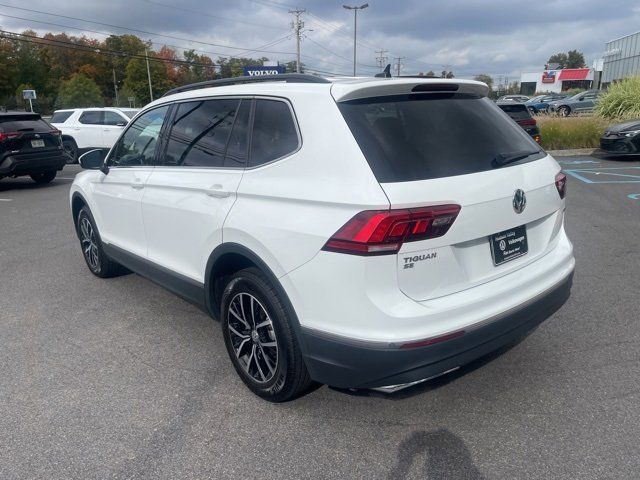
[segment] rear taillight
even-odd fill
[[[564,199],[566,195],[566,175],[562,173],[558,173],[555,178],[555,184],[558,192],[561,199]]]
[[[535,141],[539,144],[541,143],[541,136],[538,134],[533,135],[532,137],[534,140]]]
[[[323,250],[328,251],[358,255],[380,255],[397,253],[404,242],[409,242],[440,237],[446,234],[458,215],[461,207],[457,205],[438,205],[438,206],[414,208],[410,209],[363,211],[357,214],[335,233],[324,245]]]
[[[537,123],[535,119],[531,118],[527,119],[517,120],[517,122],[519,125],[526,126],[535,126]]]
[[[49,132],[52,135],[57,136],[61,136],[62,131],[55,129],[54,129]]]
[[[2,141],[13,138],[17,138],[21,136],[23,134],[19,132],[0,132],[0,141]]]

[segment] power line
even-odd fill
[[[352,63],[352,60],[342,56],[326,47],[310,38],[306,38],[310,41],[321,48],[329,53],[350,63]],[[366,68],[370,68],[377,69],[378,67],[374,65],[369,65],[358,63],[356,64],[359,66],[361,66]]]
[[[123,30],[125,30],[159,37],[168,38],[195,43],[243,51],[259,52],[263,50],[243,47],[238,47],[201,41],[190,38],[181,37],[142,30],[91,20],[84,19],[76,17],[69,16],[51,13],[38,10],[12,6],[0,3],[0,6],[29,12],[42,14],[79,21],[87,23],[95,24]],[[291,52],[279,52],[265,51],[265,53],[286,54],[291,54]]]
[[[193,66],[198,66],[208,68],[214,68],[220,65],[213,62],[210,64],[191,62],[184,60],[168,59],[139,54],[133,54],[125,52],[106,49],[88,45],[77,44],[60,40],[43,38],[35,36],[2,30],[0,30],[0,38],[4,38],[13,41],[18,41],[50,47],[63,48],[97,54],[104,54],[121,57],[126,57],[152,61],[166,63],[172,63],[180,65]]]
[[[77,27],[53,22],[49,22],[27,18],[9,15],[0,12],[0,16],[15,19],[47,25],[55,26],[67,29],[76,30],[82,32],[87,32],[107,36],[112,36],[113,32],[107,32],[94,30],[83,27]],[[164,42],[150,41],[152,45],[161,45],[177,49],[181,49],[185,51],[193,50],[194,52],[217,56],[221,57],[236,58],[249,52],[249,51],[240,52],[234,55],[230,55],[226,53],[216,52],[191,48],[191,47],[169,44]],[[266,48],[270,46],[274,46],[276,43],[271,42],[267,45],[258,48]],[[288,35],[285,39],[290,37]]]

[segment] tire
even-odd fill
[[[558,115],[565,117],[571,116],[570,115],[571,113],[571,109],[567,106],[562,106],[558,108]]]
[[[289,314],[284,300],[265,275],[259,269],[251,267],[238,272],[231,276],[223,292],[221,303],[221,324],[226,348],[236,371],[248,388],[257,395],[271,402],[282,402],[294,399],[306,392],[313,384],[305,365],[292,325],[294,321]]]
[[[43,173],[39,173],[30,175],[30,176],[35,183],[39,184],[44,184],[49,183],[56,177],[57,171],[53,170],[54,171],[48,171]]]
[[[74,140],[68,139],[70,140],[63,140],[63,146],[64,152],[67,158],[66,164],[74,164],[78,162],[78,149],[77,145]]]
[[[101,278],[110,278],[128,273],[127,269],[110,258],[104,252],[99,234],[93,218],[88,207],[84,206],[79,212],[76,225],[81,247],[85,261],[90,271],[95,275]]]

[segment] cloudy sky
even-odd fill
[[[470,77],[482,73],[518,79],[520,72],[539,70],[551,54],[575,48],[583,52],[589,64],[603,53],[605,41],[637,31],[640,20],[640,2],[628,0],[618,0],[608,4],[602,1],[580,0],[531,1],[511,0],[478,1],[472,0],[369,0],[369,7],[358,15],[358,74],[377,73],[376,50],[385,49],[390,63],[402,56],[402,74],[450,69],[459,77]],[[353,13],[342,8],[344,0],[92,0],[33,0],[29,1],[0,0],[0,26],[2,30],[19,32],[28,27],[38,32],[61,31],[76,35],[83,33],[101,39],[108,33],[134,33],[154,42],[154,49],[166,44],[183,49],[192,48],[212,55],[265,56],[273,60],[288,61],[295,59],[295,43],[290,24],[293,16],[287,11],[295,7],[304,9],[305,35],[302,45],[302,62],[319,71],[348,75],[352,71]]]

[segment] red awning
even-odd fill
[[[589,68],[582,68],[578,69],[562,69],[559,78],[560,81],[575,80],[586,80],[590,70]]]

